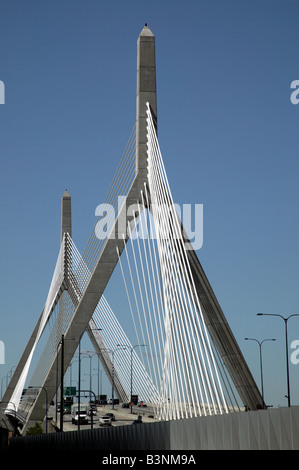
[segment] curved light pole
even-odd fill
[[[90,382],[89,389],[92,390],[92,357],[98,354],[94,351],[85,351],[80,354],[86,354],[89,358],[90,363],[89,366],[90,371],[89,374],[90,379],[89,382]],[[90,396],[90,402],[91,400],[91,394]],[[86,375],[88,375],[87,373]]]
[[[114,350],[112,350],[108,348],[100,348],[100,351],[106,351],[111,354],[112,358],[112,409],[114,409],[114,355],[115,351],[119,348],[117,348]]]
[[[119,346],[121,345],[117,345],[117,347],[113,350],[112,350],[108,348],[101,348],[98,350],[102,351],[106,351],[110,353],[112,357],[112,409],[114,409],[114,390],[115,386],[114,377],[114,355],[117,350],[119,350]]]
[[[287,391],[288,407],[291,407],[290,386],[289,367],[288,346],[288,340],[287,323],[290,318],[295,316],[299,316],[299,314],[292,314],[287,317],[283,317],[283,316],[279,314],[269,313],[257,313],[257,316],[274,316],[282,318],[285,324],[285,338],[286,356],[286,360],[287,380]]]
[[[100,395],[102,395],[102,374],[104,370],[105,369],[101,369],[100,371],[100,360],[98,356],[98,365],[97,369],[95,368],[93,368],[93,370],[97,370],[98,380],[98,400],[100,400]],[[100,378],[101,376],[101,380],[100,382]]]
[[[90,398],[92,393],[94,395],[94,399],[96,399],[95,393],[91,390],[80,390],[80,393],[89,393],[89,396]],[[93,414],[91,411],[91,429],[93,429]],[[80,420],[80,413],[78,417],[78,423]]]
[[[41,386],[30,386],[27,388],[36,389],[41,389],[45,391],[46,397],[46,435],[48,432],[48,393],[45,387]]]
[[[3,383],[2,383],[5,378],[6,380],[6,388],[7,388],[9,383],[9,379],[11,379],[12,374],[12,370],[18,366],[13,366],[10,370],[6,375],[7,376],[3,376],[1,380],[1,400],[3,396],[2,390],[3,390],[2,386],[3,388]]]
[[[131,398],[130,396],[130,401],[132,401],[132,397],[133,379],[133,354],[134,348],[139,347],[145,347],[147,346],[143,344],[139,345],[139,344],[132,346],[128,345],[124,345],[118,344],[117,346],[130,349],[131,353],[131,375],[130,392]],[[132,405],[131,407],[131,414],[132,412]]]
[[[64,376],[64,347],[65,341],[72,341],[77,339],[75,338],[65,339],[64,333],[63,335],[62,333],[61,338],[61,339],[57,346],[56,350],[57,356],[57,360],[56,381],[56,395],[57,397],[57,393],[58,367],[58,349],[59,345],[61,346],[60,350],[61,356],[61,369],[60,374],[61,372],[60,383],[60,431],[63,432],[63,420],[64,402],[63,398]],[[57,418],[57,403],[56,404],[56,420]],[[57,398],[56,397],[56,402],[57,402]]]
[[[256,341],[258,343],[260,352],[260,364],[261,382],[262,401],[262,403],[263,409],[266,405],[265,406],[264,396],[263,377],[262,358],[262,344],[266,341],[276,341],[276,339],[265,339],[261,341],[261,342],[254,338],[243,338],[246,340]]]

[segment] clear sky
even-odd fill
[[[95,224],[95,207],[103,202],[135,121],[136,77],[136,41],[146,21],[156,37],[158,124],[160,144],[175,203],[204,204],[204,242],[198,256],[255,378],[260,386],[260,377],[258,345],[243,338],[276,338],[276,342],[263,344],[265,400],[271,406],[286,406],[284,324],[280,318],[256,317],[257,312],[279,313],[285,316],[299,312],[298,283],[298,186],[299,106],[290,103],[291,81],[299,79],[298,44],[298,0],[150,0],[83,0],[0,0],[0,79],[5,85],[5,104],[0,106],[0,185],[1,235],[0,254],[1,318],[0,339],[5,343],[5,364],[0,365],[1,379],[17,363],[45,302],[58,252],[60,237],[61,197],[67,187],[72,199],[73,240],[82,252]],[[292,404],[299,405],[299,365],[290,364]],[[107,292],[107,298],[121,322],[124,312],[116,313],[122,304],[111,287]],[[289,341],[299,340],[299,317],[289,320]]]

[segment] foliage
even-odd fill
[[[34,426],[30,427],[27,432],[26,435],[33,435],[42,434],[43,432],[42,425],[36,422]]]

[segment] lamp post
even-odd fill
[[[6,376],[3,376],[1,380],[1,400],[3,396],[3,380],[7,379],[6,378]]]
[[[6,380],[6,388],[7,388],[9,381],[9,379],[11,379],[13,369],[17,367],[18,366],[13,366],[10,370],[6,375],[7,376],[3,376],[1,380],[1,400],[3,396],[3,391],[2,393],[3,387],[2,389],[3,385],[3,380]]]
[[[100,400],[100,396],[102,393],[102,374],[104,369],[101,369],[100,371],[100,360],[98,356],[98,365],[97,369],[95,368],[93,368],[93,370],[97,370],[98,380],[98,387],[97,385],[98,393],[98,400]],[[101,381],[100,379],[101,376]]]
[[[61,361],[60,388],[61,386],[60,395],[60,431],[63,432],[63,420],[64,402],[63,397],[64,375],[64,344],[65,340],[64,335],[63,333],[61,336],[61,341],[59,342],[57,346],[57,351],[60,344],[61,346]],[[58,376],[58,362],[57,360],[56,381],[56,393],[57,395],[57,390],[58,382],[57,384]],[[66,340],[71,341],[76,340],[76,338],[75,338],[71,338]],[[57,403],[56,404],[56,421],[57,419]],[[58,360],[58,356],[57,354],[57,358]],[[56,401],[57,402],[57,398]]]
[[[72,377],[72,368],[74,363],[79,361],[77,360],[72,360],[72,361],[69,366],[70,372],[70,387],[72,387],[73,380]]]
[[[89,374],[90,378],[90,390],[92,390],[92,357],[98,354],[94,351],[86,351],[83,353],[81,354],[85,354],[89,357],[90,363],[90,370]],[[90,402],[91,400],[91,395],[90,397]],[[86,375],[88,375],[87,373]]]
[[[30,386],[27,388],[32,388],[32,389],[36,388],[44,390],[46,395],[46,435],[48,432],[48,393],[45,387],[41,386]]]
[[[299,316],[299,314],[292,314],[287,317],[285,317],[279,314],[269,313],[257,313],[258,316],[274,316],[279,317],[284,320],[285,326],[285,340],[286,356],[286,360],[287,380],[287,391],[288,407],[291,407],[290,386],[289,367],[288,346],[288,336],[287,325],[288,321],[291,317],[298,316]]]
[[[79,340],[79,354],[78,373],[78,426],[77,430],[80,431],[80,403],[81,385],[81,341],[82,335]]]
[[[94,395],[94,399],[96,399],[95,393],[91,390],[80,390],[80,393],[89,393],[89,395],[90,397],[92,393]],[[93,429],[93,412],[91,409],[91,429]],[[78,424],[80,420],[80,413],[78,416]]]
[[[112,358],[112,409],[114,409],[114,375],[114,355],[118,347],[114,350],[104,348],[100,348],[100,351],[106,351],[111,354]],[[117,346],[119,346],[118,344]]]
[[[7,375],[7,378],[11,379],[13,373],[13,369],[17,367],[18,366],[12,366],[10,370]],[[7,386],[9,382],[7,380]]]
[[[145,347],[147,346],[143,344],[141,345],[138,344],[133,346],[128,345],[124,345],[118,344],[117,346],[130,349],[131,353],[131,375],[130,392],[131,398],[130,396],[130,401],[132,401],[133,379],[133,352],[136,347]],[[131,414],[132,412],[132,405],[131,407]]]
[[[276,339],[265,339],[261,341],[261,342],[254,338],[243,338],[246,340],[256,341],[258,343],[260,352],[260,364],[261,382],[262,399],[262,403],[263,409],[265,406],[264,396],[263,377],[262,358],[262,344],[266,341],[276,341]]]
[[[62,333],[61,340],[61,374],[60,397],[60,431],[63,432],[63,413],[64,409],[63,390],[63,385],[64,373],[63,369],[64,365],[64,336]]]

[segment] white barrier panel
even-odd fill
[[[299,450],[299,407],[273,409],[185,419],[142,424],[137,426],[124,426],[76,432],[52,433],[54,434],[13,438],[9,447],[13,452],[17,448],[23,449],[84,450],[120,451],[161,450],[181,451],[212,450]]]

